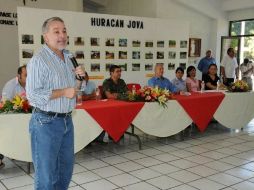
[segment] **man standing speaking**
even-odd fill
[[[74,135],[73,124],[71,115],[76,103],[76,87],[81,85],[81,81],[75,79],[77,75],[84,76],[84,72],[80,66],[74,68],[68,56],[68,51],[65,50],[67,43],[67,31],[63,20],[58,17],[53,17],[46,20],[43,24],[42,31],[45,43],[41,49],[31,60],[28,64],[27,69],[26,93],[30,104],[34,107],[29,126],[29,130],[31,135],[31,141],[33,162],[35,170],[35,190],[67,190],[72,176],[74,160]]]

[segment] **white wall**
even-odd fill
[[[105,13],[125,15],[140,16],[153,17],[169,19],[174,19],[186,21],[190,22],[190,30],[189,37],[202,38],[201,51],[201,57],[199,58],[189,58],[189,64],[199,63],[198,62],[200,58],[204,56],[207,49],[212,49],[212,50],[218,63],[220,60],[220,45],[221,43],[220,36],[227,35],[228,31],[228,26],[226,18],[223,18],[225,13],[220,13],[218,6],[217,1],[209,2],[202,1],[202,11],[197,9],[198,6],[195,2],[195,7],[193,7],[188,4],[191,1],[177,0],[124,0],[109,0]],[[208,9],[210,10],[205,14],[203,9]]]
[[[123,15],[130,16],[152,17],[156,17],[156,0],[109,0],[107,1],[107,5],[105,8],[104,13],[109,14]]]
[[[241,20],[246,19],[254,19],[254,8],[250,8],[248,9],[244,9],[233,11],[228,12],[228,13],[227,17],[229,21]]]
[[[169,0],[158,0],[157,3],[157,14],[156,16],[160,18],[172,18],[184,20],[190,22],[190,34],[189,32],[190,37],[196,38],[200,38],[202,39],[201,52],[201,56],[203,56],[204,55],[206,50],[209,49],[215,49],[215,47],[211,47],[211,43],[210,43],[214,37],[214,34],[212,33],[213,27],[212,22],[213,24],[213,19],[201,14],[181,5]],[[192,59],[188,60],[192,63],[197,59]]]
[[[180,58],[180,52],[187,52],[188,48],[186,47],[180,47],[180,41],[187,41],[189,36],[189,24],[187,21],[179,22],[174,19],[160,19],[122,16],[116,15],[110,15],[79,13],[67,11],[60,11],[44,9],[18,8],[19,34],[20,51],[19,51],[21,63],[30,61],[27,58],[23,58],[22,54],[22,50],[31,50],[36,53],[41,47],[41,26],[44,20],[43,15],[47,15],[50,17],[56,14],[63,18],[68,32],[69,40],[69,44],[66,49],[67,49],[75,55],[76,50],[84,52],[84,59],[76,59],[79,63],[83,64],[90,77],[92,78],[97,85],[101,85],[104,79],[110,75],[106,69],[106,64],[110,63],[111,64],[123,65],[127,64],[127,71],[122,72],[122,77],[125,79],[126,83],[132,83],[137,80],[143,86],[147,84],[148,77],[153,73],[153,71],[144,69],[146,64],[164,63],[165,65],[165,75],[170,76],[168,75],[174,76],[174,71],[168,69],[168,63],[175,63],[175,67],[178,67],[179,62],[186,63],[188,62],[188,57],[184,58]],[[95,18],[116,19],[124,21],[124,27],[111,27],[95,26],[91,25],[91,18]],[[25,34],[33,35],[34,40],[34,44],[22,44],[22,35]],[[130,21],[138,21],[143,23],[143,27],[139,29],[126,27]],[[98,37],[100,45],[95,47],[90,44],[90,37]],[[75,37],[83,37],[84,41],[84,45],[75,45],[74,40]],[[100,59],[91,59],[91,51],[100,51]],[[127,47],[119,47],[118,41],[123,38],[127,39]],[[114,46],[106,46],[105,42],[108,37],[114,39]],[[108,59],[105,55],[106,50],[114,53],[114,59]],[[176,47],[168,47],[169,40],[168,36],[170,36],[170,40],[176,40]],[[119,58],[118,53],[121,51],[126,51],[127,55],[126,59]],[[140,71],[133,71],[132,63],[136,63],[140,64]],[[134,40],[139,40],[141,43],[140,47],[133,47],[132,42]],[[134,60],[132,54],[136,51],[140,52],[140,58]],[[169,50],[176,53],[175,59],[170,59],[168,55]],[[145,59],[145,53],[153,52],[153,59]],[[157,45],[158,39],[164,41],[164,46],[159,48]],[[144,43],[148,41],[153,41],[153,47],[146,47]],[[162,59],[157,58],[157,52],[164,52],[164,58]],[[100,69],[98,70],[92,69],[92,64],[100,64]],[[33,28],[30,27],[32,24]]]
[[[0,94],[4,84],[10,79],[16,76],[17,69],[20,64],[19,62],[18,43],[18,27],[16,26],[0,25],[0,29],[1,33],[0,38],[0,69]],[[83,1],[81,0],[42,0],[34,2],[27,0],[27,7],[43,8],[54,9],[64,10],[77,11],[83,11]],[[0,12],[8,12],[17,13],[17,6],[23,6],[23,1],[19,0],[0,0]],[[4,19],[2,16],[0,19]],[[45,17],[46,19],[46,14]]]

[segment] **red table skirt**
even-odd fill
[[[144,102],[129,102],[114,100],[100,100],[98,101],[94,100],[89,101],[84,101],[82,105],[77,107],[77,109],[83,109],[87,111],[94,119],[114,140],[114,141],[118,141],[120,138],[129,127],[132,122],[145,104]],[[206,92],[204,93],[193,93],[189,96],[185,96],[177,95],[173,97],[175,98],[184,109],[192,119],[193,121],[198,127],[202,133],[206,128],[223,99],[225,95],[223,93],[213,92]]]
[[[225,96],[225,94],[218,92],[206,92],[202,93],[196,92],[198,93],[193,93],[189,96],[185,96],[177,95],[174,97],[184,109],[192,119],[193,121],[198,127],[201,132],[205,131],[214,114],[221,103]]]
[[[90,101],[84,101],[82,105],[81,106],[77,106],[77,109],[82,109],[86,110],[103,129],[115,140],[113,141],[118,141],[122,135],[123,135],[144,105],[144,102],[129,102],[114,100],[103,100],[95,101],[97,100],[92,100]]]

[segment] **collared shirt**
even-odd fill
[[[86,81],[83,81],[81,87],[82,92],[83,90],[84,95],[90,95],[96,90],[96,86],[94,82],[90,81],[89,80],[86,84]]]
[[[25,93],[25,88],[22,87],[19,82],[17,77],[16,77],[12,79],[5,84],[4,87],[2,91],[2,96],[4,99],[11,100],[13,99],[15,95],[19,94],[20,95],[24,93]]]
[[[213,57],[209,58],[207,57],[205,57],[201,59],[198,65],[198,69],[204,74],[206,74],[208,71],[209,66],[212,64],[216,64],[216,62],[214,58]]]
[[[107,78],[109,79],[104,80],[103,85],[103,94],[105,98],[105,93],[107,92],[114,93],[118,93],[119,95],[124,94],[126,94],[128,90],[127,86],[124,80],[122,79],[118,79],[117,83],[115,83],[111,78]]]
[[[153,87],[154,87],[158,86],[159,88],[166,89],[174,93],[178,92],[177,91],[177,89],[170,81],[170,80],[164,77],[151,77],[153,78],[149,79],[148,84],[148,86]]]
[[[238,66],[238,65],[237,61],[235,57],[233,58],[232,58],[228,55],[224,55],[226,56],[222,59],[221,64],[221,66],[224,67],[225,71],[226,78],[234,78],[236,77],[236,73],[235,70]]]
[[[27,76],[26,85],[27,97],[31,105],[45,111],[48,111],[61,113],[65,113],[69,112],[73,110],[76,104],[76,99],[74,98],[70,99],[65,97],[61,97],[54,99],[50,99],[53,90],[62,89],[72,87],[73,89],[76,85],[75,73],[73,71],[73,66],[68,56],[68,51],[63,50],[64,57],[64,61],[51,50],[47,45],[43,45],[42,49],[30,60],[27,66]]]
[[[244,63],[240,65],[240,69],[242,73],[242,77],[251,77],[254,73],[254,64],[250,62],[246,64]]]
[[[171,81],[173,85],[177,88],[177,91],[187,91],[186,88],[186,84],[185,80],[176,78]]]

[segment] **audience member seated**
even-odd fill
[[[3,89],[2,92],[2,99],[7,100],[12,100],[16,94],[21,94],[25,93],[26,78],[27,76],[26,65],[25,65],[18,68],[17,77],[14,78],[9,81],[5,84]],[[1,153],[0,155],[0,169],[4,167],[4,164],[2,160],[3,160],[4,157]]]
[[[112,65],[110,68],[110,78],[106,79],[103,83],[103,97],[107,98],[108,99],[121,99],[127,96],[128,89],[126,84],[124,80],[122,79],[121,78],[121,69],[120,67],[116,65]]]
[[[89,77],[87,72],[85,72],[85,79],[82,83],[81,90],[83,90],[83,95],[82,97],[83,101],[88,100],[92,100],[96,99],[96,87],[95,83],[89,80]]]
[[[156,87],[157,86],[163,89],[166,89],[172,92],[172,93],[176,93],[178,92],[176,87],[170,82],[170,80],[163,76],[164,72],[164,69],[163,64],[159,63],[157,63],[155,67],[155,73],[154,77],[150,78],[148,82],[148,86],[152,87]]]
[[[175,72],[176,78],[171,81],[173,85],[177,88],[177,91],[181,91],[186,92],[186,84],[185,80],[183,80],[184,71],[182,67],[178,67]]]
[[[217,83],[220,79],[217,75],[217,65],[215,64],[211,64],[208,68],[208,73],[206,75],[205,74],[203,79],[205,83],[205,90],[216,90],[217,88]]]
[[[16,94],[21,94],[25,93],[26,78],[27,76],[26,65],[19,67],[18,70],[17,77],[14,78],[9,81],[5,84],[3,89],[2,92],[2,98],[6,100],[12,100]]]
[[[196,68],[193,66],[189,66],[187,69],[187,74],[186,83],[187,91],[190,92],[195,92],[200,91],[200,85],[199,81],[195,78],[196,76]]]

